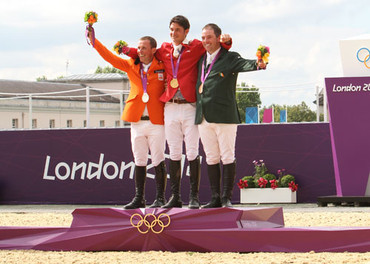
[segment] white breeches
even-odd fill
[[[206,161],[208,165],[212,165],[220,163],[220,159],[223,164],[229,164],[234,162],[235,158],[235,146],[237,130],[237,124],[232,124],[208,123],[204,118],[202,122],[198,127],[200,136],[206,156]]]
[[[145,120],[133,123],[131,123],[131,142],[135,165],[140,166],[146,166],[148,161],[148,152],[150,151],[153,166],[156,166],[165,159],[165,132],[164,125],[155,125],[148,121]]]
[[[195,103],[178,104],[169,102],[165,104],[165,131],[167,143],[169,147],[170,157],[171,160],[181,160],[183,148],[183,141],[185,142],[186,154],[188,160],[191,161],[195,159],[198,155],[199,151],[199,138],[198,125],[195,125],[195,114],[196,108]]]

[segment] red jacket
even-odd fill
[[[180,90],[182,94],[187,101],[192,103],[196,101],[196,93],[195,88],[197,80],[197,76],[198,72],[197,68],[197,64],[199,60],[205,52],[204,48],[201,41],[194,39],[188,44],[182,44],[184,48],[181,58],[178,72],[177,77],[179,84]],[[170,54],[173,54],[174,49],[172,43],[164,42],[160,48],[156,52],[156,58],[164,62],[165,69],[167,76],[167,88],[160,98],[161,101],[166,102],[170,100],[175,94],[178,88],[173,89],[170,85],[170,82],[173,78],[172,67],[171,62],[171,58]],[[137,58],[137,52],[134,48],[130,48],[129,56],[133,58]],[[222,44],[225,48],[230,49],[231,45]],[[174,62],[174,66],[176,66],[177,58],[173,57]]]
[[[95,40],[95,48],[102,57],[114,67],[126,72],[130,81],[131,89],[128,98],[127,98],[125,107],[122,114],[122,119],[128,122],[138,122],[143,113],[145,108],[145,104],[142,100],[143,90],[140,72],[140,63],[136,64],[134,59],[125,60],[115,55],[111,52],[96,39]],[[154,57],[152,63],[147,73],[148,82],[147,87],[147,91],[150,99],[147,103],[147,107],[149,114],[150,121],[154,124],[164,124],[164,103],[159,100],[159,97],[163,94],[165,77],[164,64],[155,58]]]
[[[205,51],[201,41],[195,39],[188,44],[183,44],[183,49],[180,62],[179,69],[177,74],[177,78],[179,83],[180,90],[185,99],[189,102],[196,102],[196,97],[195,88],[197,80],[197,64],[200,58],[201,58]],[[174,49],[172,44],[166,42],[162,44],[161,48],[157,49],[156,56],[158,59],[164,62],[165,67],[167,74],[167,88],[163,94],[160,98],[161,101],[166,102],[172,98],[177,91],[177,88],[173,88],[170,86],[170,82],[173,78],[173,75],[171,62],[171,58],[170,54],[173,54]],[[177,62],[178,58],[173,57],[174,65],[175,67]]]

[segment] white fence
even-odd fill
[[[37,93],[4,93],[0,92],[0,96],[6,96],[1,98],[0,97],[0,102],[8,100],[28,99],[28,116],[29,128],[32,129],[33,111],[33,99],[52,99],[75,98],[85,98],[85,108],[86,127],[89,128],[90,126],[90,99],[94,97],[99,97],[119,95],[120,113],[122,113],[124,105],[123,96],[128,94],[130,91],[118,90],[113,90],[87,87],[79,89],[69,90],[55,92]],[[100,91],[104,93],[98,94],[90,94],[91,90]],[[86,93],[82,95],[71,95],[69,94],[84,91]],[[120,120],[120,126],[123,126],[123,122],[124,121]],[[68,95],[65,94],[68,93]]]
[[[79,89],[69,90],[55,92],[37,93],[1,93],[0,91],[0,96],[7,96],[0,98],[0,101],[5,100],[28,99],[28,116],[29,128],[32,129],[33,115],[33,99],[44,99],[81,98],[85,98],[85,108],[86,128],[90,128],[90,99],[94,97],[112,96],[117,95],[119,96],[120,113],[122,113],[124,106],[124,100],[123,102],[124,95],[126,95],[130,92],[126,90],[115,90],[95,88],[89,87]],[[324,121],[327,122],[327,102],[325,89],[316,86],[316,112],[317,122],[319,122],[320,112],[324,114]],[[279,86],[260,88],[257,92],[261,94],[267,92],[284,92],[288,91],[290,92],[306,90],[308,88],[288,89],[289,85]],[[245,90],[253,87],[242,87],[238,86],[237,88],[247,88],[244,90],[239,90],[236,92],[250,93],[257,91],[251,91]],[[323,99],[323,109],[320,111],[320,106],[318,102],[320,101],[320,93],[322,93]],[[91,90],[100,91],[104,93],[91,95]],[[85,94],[81,95],[71,95],[69,94],[80,92],[85,90]],[[123,122],[124,121],[120,120],[120,126],[123,127]],[[297,85],[290,85],[293,86],[298,86],[303,84]],[[64,95],[68,93],[69,95]]]

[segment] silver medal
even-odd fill
[[[144,93],[142,96],[142,100],[145,104],[146,103],[149,101],[149,97],[148,93]]]

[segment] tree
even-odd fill
[[[118,73],[126,75],[126,73],[120,70],[113,67],[107,66],[103,68],[99,66],[97,66],[95,73]]]
[[[280,123],[280,111],[282,110],[286,110],[286,108],[288,113],[287,120],[289,122],[312,122],[316,121],[316,113],[310,109],[309,108],[305,102],[300,103],[302,104],[290,106],[283,105],[283,106],[275,104],[271,105],[267,107],[263,107],[260,111],[260,122],[262,122],[264,110],[273,107],[274,109],[274,122],[278,123],[279,121]]]
[[[37,77],[36,80],[38,82],[42,81],[46,81],[47,79],[48,78],[44,75],[41,77]]]
[[[289,122],[311,122],[316,121],[316,113],[310,109],[304,101],[299,105],[295,105],[290,107],[288,107],[288,118]]]
[[[259,89],[254,86],[250,87],[244,82],[242,82],[240,86],[236,88],[237,93],[236,94],[236,99],[239,112],[242,123],[245,123],[246,115],[246,107],[255,107],[261,104]],[[255,91],[256,92],[251,92],[251,91]]]

